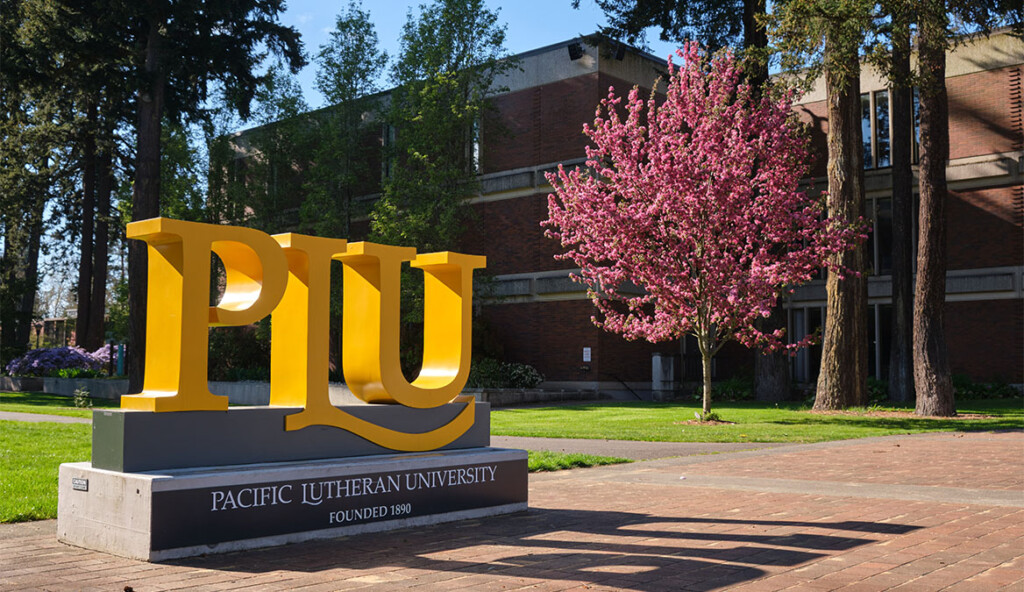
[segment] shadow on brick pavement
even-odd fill
[[[61,545],[54,540],[54,522],[0,526],[0,590],[119,590],[128,585],[136,592],[177,589],[196,590],[626,590],[829,590],[1019,590],[1024,582],[1024,434],[1015,432],[895,437],[653,461],[530,476],[530,511],[506,516],[150,564]],[[897,485],[914,478],[907,495]],[[908,473],[905,463],[921,463],[931,461]]]

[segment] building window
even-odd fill
[[[882,90],[861,94],[861,119],[864,169],[886,168],[892,166],[891,157],[891,111],[890,94],[888,90]],[[914,87],[912,94],[913,125],[912,142],[912,160],[916,163],[918,159],[919,113],[918,89]]]
[[[822,334],[825,315],[825,308],[820,306],[790,308],[788,334],[791,342],[802,340],[806,335],[816,333]],[[819,342],[808,347],[799,349],[792,359],[792,380],[797,383],[810,383],[816,381],[820,367],[822,351],[820,339]]]
[[[871,228],[866,245],[866,264],[871,275],[887,275],[891,273],[892,267],[892,247],[894,238],[892,200],[890,196],[868,198],[866,206]],[[916,254],[917,232],[918,194],[914,193],[911,219],[911,227],[912,253]],[[912,256],[912,261],[916,261],[916,256]]]
[[[890,108],[888,90],[861,94],[861,117],[864,169],[882,168],[891,166],[890,139]]]

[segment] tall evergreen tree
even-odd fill
[[[863,155],[860,122],[860,51],[873,16],[873,3],[869,0],[841,0],[837,2],[818,0],[793,0],[777,5],[773,31],[785,52],[788,66],[812,64],[809,73],[822,72],[825,80],[828,124],[828,210],[830,215],[854,220],[864,215]],[[858,248],[839,254],[833,264],[855,272],[844,275],[829,273],[826,279],[827,305],[821,359],[814,409],[836,409],[867,404],[867,291],[864,246]]]
[[[230,106],[247,117],[250,103],[262,79],[256,69],[268,51],[283,56],[294,72],[305,63],[298,32],[279,23],[278,16],[284,7],[283,0],[202,1],[171,2],[167,0],[152,0],[144,3],[126,3],[123,7],[124,23],[130,23],[128,37],[134,59],[135,77],[139,84],[137,91],[137,150],[132,218],[136,220],[158,216],[160,211],[160,188],[161,128],[164,117],[177,121],[198,118],[202,113],[210,83],[217,82],[223,86]],[[130,355],[128,359],[129,391],[138,392],[142,386],[145,334],[146,253],[144,244],[133,241],[129,246]]]
[[[664,41],[680,43],[689,40],[697,40],[711,52],[725,47],[742,48],[746,61],[744,68],[746,78],[756,86],[768,79],[768,38],[765,26],[766,0],[595,0],[608,19],[609,24],[600,29],[603,34],[635,44],[644,42],[646,30],[653,27],[661,29],[660,38]],[[573,7],[579,8],[579,0],[572,0]]]
[[[384,156],[395,162],[383,184],[382,197],[375,206],[371,217],[374,236],[382,242],[413,246],[425,250],[444,250],[456,247],[468,213],[464,200],[476,192],[477,154],[482,120],[489,112],[488,94],[501,73],[513,67],[504,50],[505,27],[498,24],[497,13],[488,10],[482,0],[435,0],[432,4],[419,6],[419,15],[408,14],[401,38],[401,53],[393,66],[392,79],[398,86],[391,93],[387,121],[394,131],[394,141]]]
[[[920,415],[953,416],[956,411],[944,329],[945,290],[947,263],[947,249],[945,204],[948,198],[946,171],[949,159],[949,106],[946,88],[946,51],[965,39],[966,32],[988,33],[993,26],[1004,24],[1012,25],[1019,34],[1024,28],[1024,6],[1018,1],[994,0],[974,1],[946,0],[926,0],[910,5],[918,12],[918,77],[920,89],[920,156],[919,179],[920,202],[916,282],[913,312],[913,366],[916,401],[915,412]]]
[[[912,331],[913,307],[913,185],[912,158],[913,110],[912,102],[913,88],[911,69],[911,31],[914,12],[906,2],[898,1],[883,7],[890,16],[890,49],[885,53],[888,63],[883,69],[889,72],[892,103],[892,218],[893,222],[891,255],[892,313],[888,383],[890,400],[901,403],[912,400],[914,390],[913,382]]]
[[[339,14],[328,43],[320,47],[315,59],[318,66],[315,84],[330,106],[310,116],[311,157],[304,187],[306,194],[300,212],[303,224],[318,236],[349,237],[354,198],[377,191],[381,172],[377,160],[369,155],[379,152],[379,144],[369,143],[368,139],[378,139],[382,123],[377,115],[383,105],[368,97],[379,90],[376,81],[386,65],[388,55],[378,48],[378,38],[367,12],[356,2],[350,2],[345,11]]]

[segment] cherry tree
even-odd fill
[[[729,339],[768,350],[793,349],[811,344],[812,335],[786,344],[784,330],[765,333],[755,328],[755,320],[768,316],[781,295],[812,279],[823,266],[838,274],[849,272],[828,260],[863,239],[863,225],[825,216],[823,199],[809,197],[798,184],[809,172],[807,142],[791,110],[792,93],[754,93],[741,80],[740,66],[730,52],[710,58],[693,42],[677,53],[684,63],[676,69],[670,57],[667,93],[663,101],[653,94],[645,101],[634,87],[624,105],[612,87],[598,107],[593,125],[583,127],[593,146],[587,146],[587,167],[547,174],[556,193],[549,196],[548,236],[559,239],[567,251],[559,257],[572,260],[581,270],[573,279],[585,283],[599,313],[593,322],[630,340],[642,338],[655,343],[694,334],[703,361],[703,417],[710,413],[711,359]]]

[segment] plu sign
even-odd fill
[[[471,350],[472,270],[485,267],[486,257],[444,252],[417,255],[414,248],[323,238],[290,233],[272,236],[253,229],[156,218],[128,224],[127,237],[147,242],[149,258],[146,355],[143,393],[122,396],[121,408],[159,412],[228,409],[228,397],[213,395],[208,388],[208,326],[243,326],[272,315],[270,406],[304,408],[286,418],[285,429],[290,431],[313,425],[336,426],[394,451],[427,451],[447,445],[471,428],[474,420],[473,396],[459,396],[468,378]],[[328,369],[330,266],[333,259],[343,263],[343,372],[352,394],[369,403],[389,403],[424,409],[457,401],[466,405],[448,424],[426,433],[405,433],[373,424],[330,405]],[[422,371],[411,384],[403,377],[399,360],[400,270],[405,261],[424,272],[424,349]],[[215,253],[224,265],[227,283],[219,305],[209,306],[211,253]]]

